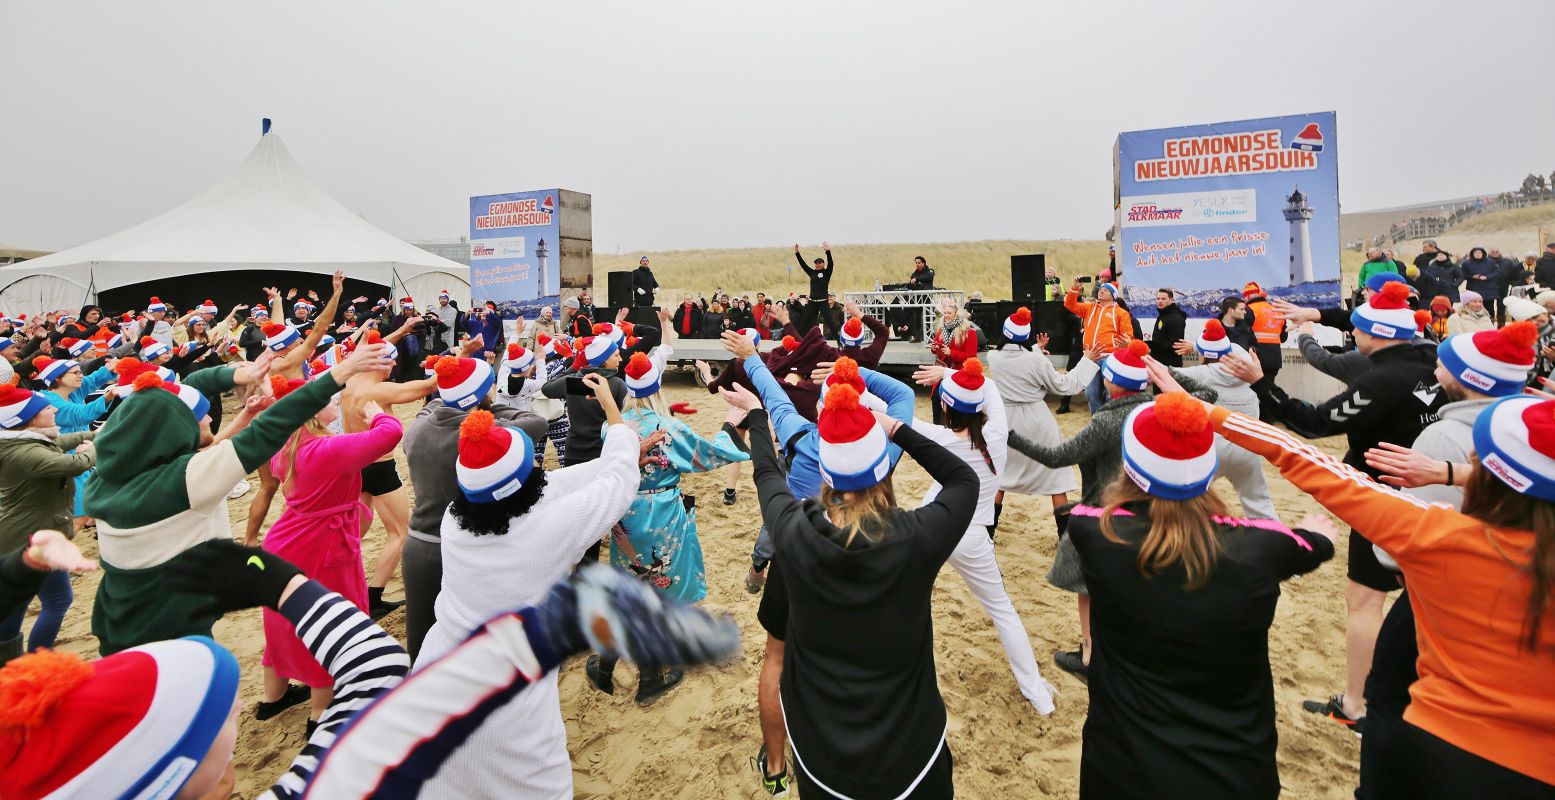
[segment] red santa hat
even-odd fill
[[[1453,335],[1443,341],[1437,350],[1437,356],[1443,366],[1465,387],[1480,394],[1496,397],[1519,394],[1536,362],[1535,343],[1538,337],[1538,327],[1531,321],[1512,322],[1503,328]]]
[[[1032,313],[1029,308],[1024,306],[1019,308],[1004,321],[1003,328],[1003,333],[1006,341],[1010,343],[1021,344],[1030,340],[1032,332],[1031,326],[1032,320]]]
[[[860,404],[859,394],[852,385],[842,384],[832,389],[828,400],[819,413],[817,428],[819,435],[819,461],[823,478],[828,486],[840,491],[857,491],[869,488],[886,479],[890,471],[889,441],[872,413]]]
[[[863,345],[864,339],[864,327],[860,319],[856,317],[850,317],[843,325],[839,335],[839,340],[843,347],[859,347]]]
[[[7,797],[26,798],[57,797],[107,798],[176,796],[217,739],[233,708],[239,685],[239,667],[233,655],[207,637],[188,637],[140,646],[89,662],[62,651],[42,650],[17,658],[0,669],[0,763],[6,764],[3,782]]]
[[[662,371],[654,360],[644,353],[634,353],[624,369],[626,386],[631,397],[644,398],[658,393],[661,387]]]
[[[960,368],[939,384],[939,396],[952,410],[970,414],[981,412],[985,408],[986,400],[984,367],[980,360],[973,358],[966,360]]]
[[[1397,340],[1408,340],[1414,338],[1417,330],[1417,323],[1413,310],[1408,307],[1410,288],[1405,282],[1388,282],[1378,291],[1373,294],[1365,304],[1355,307],[1351,315],[1351,322],[1355,329],[1379,338]]]
[[[1148,373],[1142,358],[1149,353],[1148,343],[1138,340],[1132,340],[1127,348],[1113,351],[1103,362],[1101,370],[1104,379],[1126,390],[1134,392],[1142,391],[1149,382]]]
[[[462,410],[472,408],[489,394],[495,383],[495,375],[490,365],[483,360],[461,357],[443,356],[434,367],[438,378],[439,395],[445,405]]]
[[[1135,408],[1125,420],[1123,435],[1123,466],[1126,473],[1141,489],[1153,496],[1171,500],[1185,500],[1205,494],[1215,475],[1218,461],[1214,449],[1215,434],[1207,412],[1200,401],[1183,392],[1170,392]]]
[[[151,362],[171,352],[170,346],[151,336],[143,336],[140,340],[140,358],[144,361]]]
[[[475,503],[491,503],[507,497],[518,491],[535,469],[534,445],[521,429],[496,426],[493,415],[489,411],[478,409],[469,414],[461,425],[456,470],[457,481],[466,498]]]

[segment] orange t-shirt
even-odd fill
[[[1417,627],[1419,678],[1413,686],[1405,720],[1466,751],[1546,783],[1555,784],[1555,612],[1543,615],[1536,653],[1523,648],[1525,613],[1532,586],[1525,555],[1534,543],[1531,531],[1493,528],[1444,504],[1433,504],[1379,485],[1362,473],[1292,437],[1288,432],[1218,407],[1211,414],[1217,432],[1233,443],[1266,457],[1290,481],[1392,556],[1404,571]]]

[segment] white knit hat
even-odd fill
[[[1508,317],[1515,321],[1521,321],[1532,320],[1540,314],[1548,312],[1545,308],[1535,302],[1519,296],[1508,296],[1502,300]]]

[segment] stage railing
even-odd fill
[[[855,302],[865,314],[869,314],[894,326],[903,313],[915,314],[914,322],[925,341],[929,338],[938,313],[938,304],[947,297],[960,307],[964,304],[964,292],[957,290],[937,289],[917,290],[888,290],[844,293],[845,299]]]

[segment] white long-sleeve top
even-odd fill
[[[639,438],[628,424],[609,425],[599,459],[549,472],[542,496],[526,514],[511,520],[507,534],[477,536],[461,528],[452,514],[445,514],[441,530],[442,584],[435,606],[437,621],[428,634],[416,661],[418,670],[455,648],[475,629],[498,613],[540,602],[553,584],[570,573],[588,547],[602,538],[627,513],[639,485]],[[467,743],[451,756],[433,782],[442,796],[469,798],[572,798],[572,770],[560,708],[556,674],[551,673],[496,712]]]
[[[967,463],[979,477],[979,497],[971,524],[987,526],[994,523],[994,500],[1000,488],[1000,480],[994,469],[1001,475],[1006,468],[1008,460],[1008,422],[1000,391],[993,380],[985,380],[984,387],[986,399],[984,408],[985,420],[982,431],[989,457],[993,463],[992,470],[982,454],[972,443],[969,437],[963,437],[945,427],[915,418],[912,423],[914,430],[949,450]],[[927,505],[936,499],[942,488],[936,481],[930,486],[920,505]],[[933,402],[941,402],[937,396]]]

